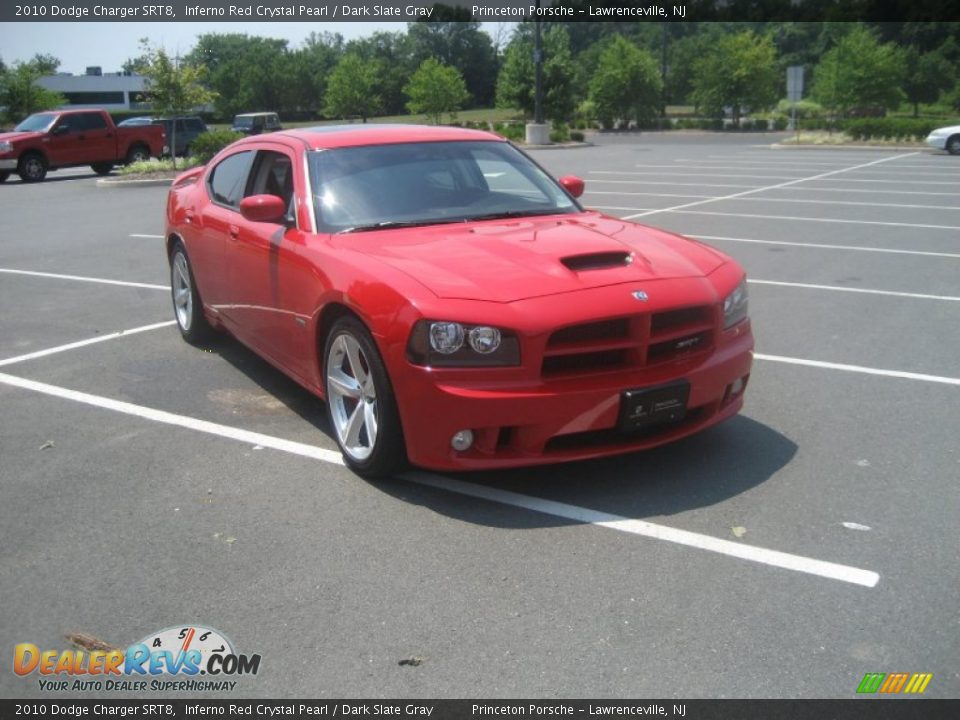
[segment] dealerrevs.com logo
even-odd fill
[[[86,650],[42,650],[32,642],[15,645],[13,669],[16,675],[26,677],[37,673],[40,690],[46,691],[233,691],[239,683],[233,677],[258,674],[261,658],[259,654],[238,654],[229,640],[220,632],[208,627],[184,625],[172,627],[151,634],[124,650],[109,648],[101,643],[98,648]]]

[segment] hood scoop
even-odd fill
[[[629,266],[633,261],[632,253],[621,251],[602,252],[574,255],[561,258],[560,262],[573,272],[581,272]]]

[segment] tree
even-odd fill
[[[598,117],[605,127],[612,127],[616,120],[626,123],[633,121],[640,123],[657,115],[663,86],[657,63],[649,53],[639,48],[622,36],[618,35],[607,42],[601,52],[596,70],[590,82],[589,95],[595,105]]]
[[[360,116],[365,123],[369,117],[381,111],[382,98],[379,92],[379,86],[382,69],[379,62],[365,60],[356,54],[347,54],[341,59],[328,78],[325,113],[337,117],[345,117]]]
[[[905,65],[905,77],[903,87],[907,99],[913,106],[913,117],[919,117],[919,103],[932,103],[938,100],[942,91],[949,89],[954,83],[955,73],[952,65],[940,50],[921,54],[915,47],[909,47],[904,51]]]
[[[892,43],[882,44],[864,25],[856,25],[829,50],[824,55],[814,71],[813,98],[835,115],[844,116],[855,108],[870,108],[895,109],[905,97],[901,87],[904,76],[904,52]]]
[[[207,81],[210,88],[217,93],[216,107],[219,114],[228,118],[238,113],[250,111],[284,111],[287,94],[286,83],[277,81],[289,67],[285,64],[288,53],[286,40],[257,37],[233,33],[224,34],[210,33],[199,36],[196,46],[185,58],[185,63],[190,66],[207,68]]]
[[[141,72],[148,80],[147,87],[154,111],[159,115],[174,118],[190,113],[197,107],[212,102],[216,95],[202,84],[206,75],[206,68],[202,65],[185,65],[170,58],[164,49],[151,47],[145,38],[141,43],[142,56],[147,61],[141,68]],[[172,136],[169,140],[174,167],[176,167],[176,122],[170,124]]]
[[[576,102],[574,91],[574,65],[566,29],[561,26],[553,26],[543,33],[544,64],[543,69],[544,106],[546,117],[555,121],[564,121],[572,115]],[[520,109],[526,118],[533,114],[535,73],[533,58],[533,40],[531,31],[521,25],[506,51],[503,64],[497,81],[496,102],[498,107]]]
[[[498,65],[496,50],[490,36],[483,32],[480,21],[469,20],[456,22],[441,22],[433,21],[409,23],[407,34],[411,63],[411,71],[428,58],[434,58],[445,64],[456,68],[462,75],[467,90],[476,104],[480,106],[489,106],[494,100]]]
[[[428,116],[433,124],[440,124],[444,112],[454,114],[469,97],[463,78],[457,69],[443,64],[433,58],[424,61],[413,75],[404,90],[409,99],[406,107],[413,113],[422,113]]]
[[[770,38],[759,36],[749,30],[721,37],[694,63],[693,98],[698,107],[712,116],[721,115],[726,107],[731,107],[734,127],[738,127],[743,109],[762,110],[773,105],[777,98],[779,75],[777,65],[776,51]]]
[[[4,67],[0,72],[0,108],[3,108],[3,118],[5,122],[16,123],[32,113],[57,107],[66,104],[66,99],[61,95],[40,86],[36,81],[48,73],[44,70],[50,65],[36,62],[39,56],[25,63],[15,63],[10,67]],[[57,60],[55,67],[60,64]]]
[[[388,114],[402,114],[406,112],[406,98],[404,87],[420,62],[415,62],[412,55],[410,38],[404,32],[391,32],[379,31],[368,37],[351,40],[346,47],[346,53],[358,55],[367,61],[378,62],[382,70],[379,85],[379,91],[382,101],[382,111]]]

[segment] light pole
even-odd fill
[[[536,15],[534,19],[534,52],[533,56],[535,71],[534,106],[534,122],[526,124],[525,133],[526,143],[530,145],[545,145],[550,143],[549,128],[545,121],[543,107],[543,80],[542,75],[543,55],[541,29],[539,17],[540,0],[536,0]]]

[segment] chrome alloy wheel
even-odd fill
[[[354,461],[362,462],[370,456],[376,445],[378,430],[378,412],[376,388],[368,359],[356,338],[347,332],[336,337],[330,347],[326,364],[327,390],[332,422],[342,448]]]
[[[175,311],[177,321],[183,331],[188,333],[191,328],[193,313],[193,296],[189,268],[186,257],[182,251],[178,251],[174,256],[172,278],[172,288]]]

